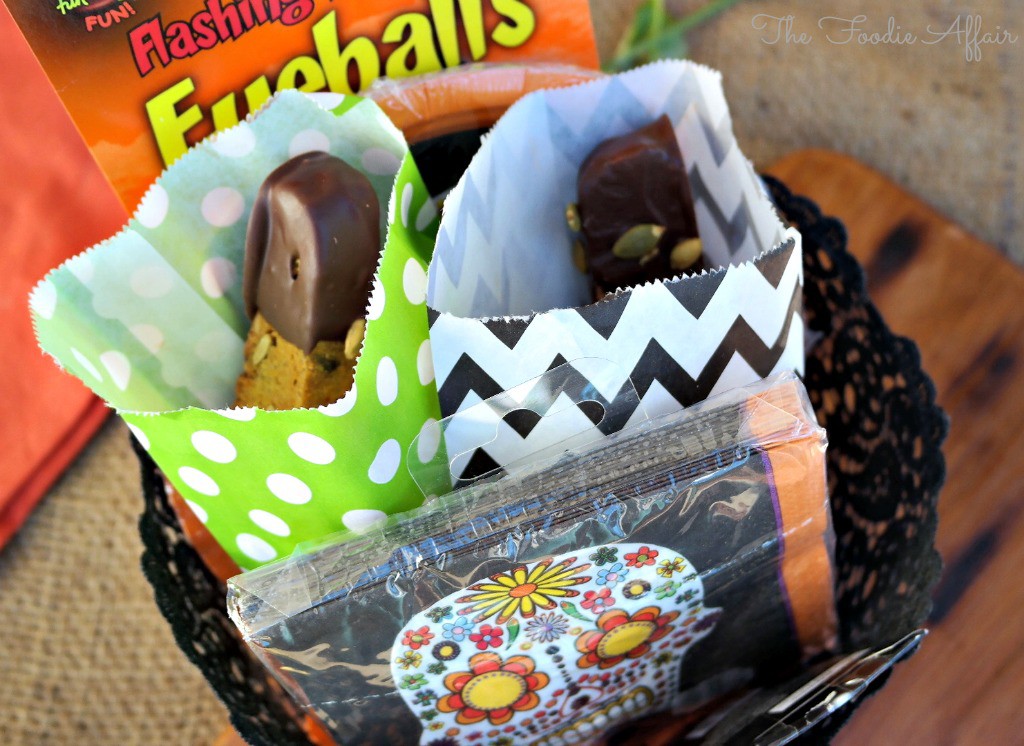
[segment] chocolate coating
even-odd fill
[[[580,168],[578,183],[578,208],[587,267],[596,285],[606,292],[656,279],[672,277],[680,273],[670,267],[670,251],[681,240],[698,237],[698,232],[692,197],[682,156],[669,117],[663,116],[650,125],[628,134],[604,141],[589,155]],[[613,246],[629,229],[642,224],[662,225],[666,230],[657,243],[658,253],[641,263],[638,259],[621,259],[613,254]]]
[[[363,174],[333,155],[318,152],[299,155],[274,170],[261,185],[249,220],[243,274],[243,295],[247,313],[252,319],[258,310],[283,337],[308,355],[319,341],[343,341],[354,320],[363,318],[380,252],[380,206],[372,185]]]

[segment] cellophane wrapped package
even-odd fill
[[[633,719],[660,711],[703,712],[737,692],[791,671],[833,645],[836,627],[831,559],[834,541],[825,484],[825,438],[797,376],[784,374],[637,425],[467,486],[360,534],[346,533],[229,581],[228,610],[249,645],[301,704],[320,718],[340,744],[585,744]]]

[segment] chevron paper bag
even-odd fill
[[[667,61],[569,88],[536,92],[518,101],[496,125],[447,201],[428,277],[431,346],[442,412],[447,417],[563,363],[589,357],[611,361],[622,371],[620,380],[599,382],[600,398],[613,402],[631,379],[647,416],[657,416],[782,371],[803,369],[802,258],[800,233],[782,224],[755,172],[734,139],[719,72],[689,62]],[[573,236],[565,225],[565,204],[575,201],[579,166],[600,142],[642,128],[664,114],[671,120],[685,161],[706,262],[714,270],[624,289],[591,304],[589,280],[572,263]],[[502,467],[499,453],[517,450],[497,447],[502,438],[530,440],[532,418],[509,419],[498,431],[498,441],[474,457],[475,464]],[[449,453],[463,452],[460,444],[447,442]]]

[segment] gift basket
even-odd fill
[[[707,743],[827,738],[918,642],[940,566],[934,543],[946,423],[913,342],[893,335],[867,297],[862,270],[846,251],[844,227],[774,179],[757,177],[737,148],[717,74],[693,63],[663,62],[615,76],[559,67],[481,67],[378,85],[368,97],[279,93],[256,115],[189,151],[151,187],[126,230],[47,276],[31,298],[40,345],[112,404],[129,424],[142,466],[144,569],[179,645],[227,705],[235,728],[251,743],[665,743],[684,738]],[[340,263],[330,251],[340,238],[353,252]]]

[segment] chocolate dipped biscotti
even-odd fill
[[[365,334],[365,310],[380,252],[380,205],[368,178],[341,159],[318,151],[297,156],[274,170],[261,185],[248,225],[243,277],[245,309],[252,322],[244,348],[245,366],[236,386],[236,404],[271,409],[323,406],[339,399],[352,386],[355,363]]]

